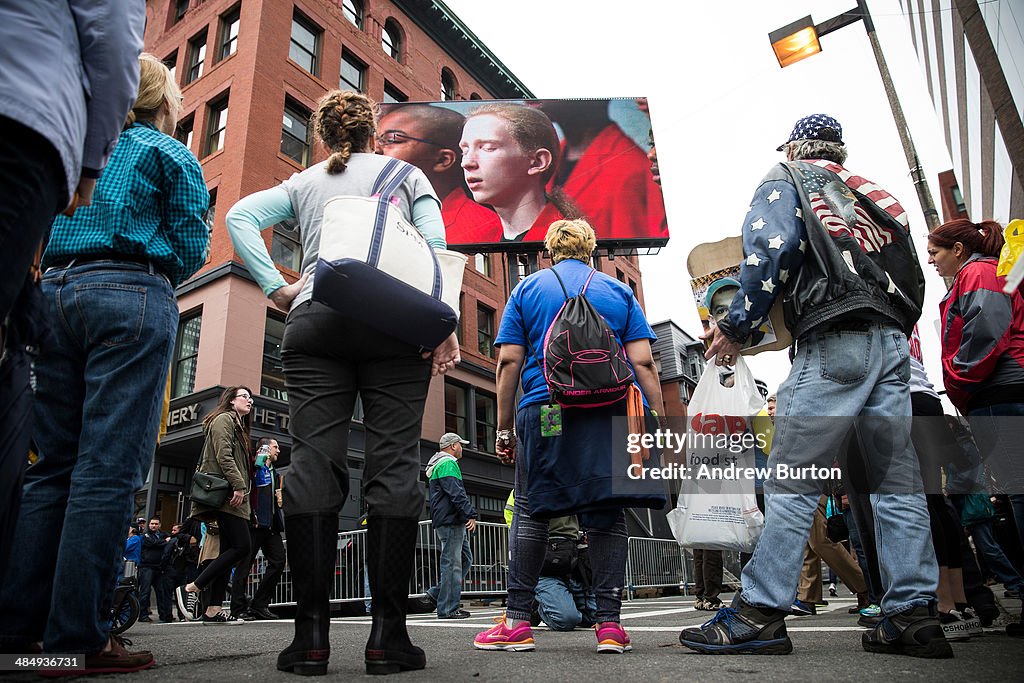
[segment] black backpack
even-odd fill
[[[560,276],[551,268],[563,291],[565,302],[548,327],[543,341],[544,353],[543,360],[537,359],[553,400],[564,407],[596,407],[610,405],[623,400],[634,381],[634,373],[613,330],[586,297],[585,293],[596,271],[592,272],[578,295],[570,297]],[[530,349],[536,359],[537,354],[530,343]]]

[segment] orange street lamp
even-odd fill
[[[769,33],[769,39],[776,57],[781,67],[786,67],[821,51],[820,37],[859,20],[863,20],[896,125],[929,232],[941,223],[928,187],[927,181],[913,142],[873,25],[865,0],[857,0],[857,7],[838,16],[818,24],[814,23],[810,15]]]

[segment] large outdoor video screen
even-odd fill
[[[414,164],[424,171],[441,199],[449,248],[467,252],[540,250],[549,224],[561,218],[585,218],[594,227],[600,247],[663,247],[669,236],[651,125],[645,98],[574,100],[462,101],[381,104],[378,150]]]

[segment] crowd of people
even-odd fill
[[[196,470],[221,476],[231,491],[222,505],[193,502],[188,520],[165,534],[157,517],[123,535],[156,445],[178,315],[174,289],[202,267],[208,247],[208,193],[198,160],[173,136],[184,97],[166,65],[142,50],[143,2],[69,2],[75,15],[45,16],[32,2],[0,14],[5,40],[28,22],[60,22],[97,31],[70,60],[49,59],[67,46],[33,43],[42,75],[0,70],[0,86],[22,97],[0,100],[0,173],[16,201],[0,200],[0,234],[5,242],[0,311],[4,321],[2,390],[17,427],[0,460],[0,652],[84,653],[88,673],[139,671],[154,665],[154,655],[111,633],[109,614],[118,569],[126,557],[139,563],[143,621],[150,620],[150,591],[156,592],[157,617],[215,623],[277,617],[269,608],[287,556],[295,601],[294,638],[277,656],[278,670],[309,676],[327,673],[339,513],[350,492],[347,441],[358,397],[365,431],[366,573],[372,620],[364,655],[368,674],[424,669],[427,656],[410,640],[405,615],[427,479],[434,530],[441,542],[441,573],[427,598],[440,619],[469,618],[459,601],[478,515],[465,492],[459,462],[466,439],[447,432],[421,475],[420,445],[429,384],[461,361],[455,332],[433,349],[419,349],[312,297],[325,202],[334,196],[374,197],[390,163],[404,169],[389,202],[435,251],[446,248],[446,220],[438,193],[471,197],[494,215],[463,207],[466,226],[487,222],[491,241],[543,240],[552,265],[523,279],[511,292],[497,334],[496,458],[516,471],[510,514],[507,610],[497,624],[472,639],[476,650],[535,650],[534,627],[543,620],[554,630],[593,627],[597,652],[620,654],[634,649],[620,618],[627,557],[626,507],[663,507],[665,492],[625,488],[614,418],[628,414],[648,426],[665,420],[651,326],[630,287],[591,267],[597,241],[582,185],[576,206],[548,186],[560,172],[569,184],[589,142],[614,150],[621,141],[601,111],[563,147],[548,115],[534,107],[483,103],[462,119],[432,111],[425,118],[458,149],[432,144],[434,157],[392,162],[410,137],[396,111],[382,131],[374,102],[359,92],[333,90],[320,99],[310,125],[330,156],[279,184],[240,199],[225,216],[234,247],[271,303],[287,313],[282,351],[293,444],[287,477],[276,473],[277,441],[251,442],[252,390],[229,386],[203,422],[204,446]],[[1024,435],[1024,298],[1004,291],[996,266],[1004,236],[995,221],[951,220],[928,235],[928,263],[952,283],[941,305],[943,386],[965,421],[945,421],[915,333],[926,286],[904,210],[887,191],[847,170],[841,124],[819,113],[799,120],[781,150],[786,156],[758,185],[743,227],[741,271],[705,336],[708,359],[729,367],[780,296],[793,337],[792,370],[765,411],[773,433],[765,457],[793,467],[840,463],[851,476],[843,495],[853,553],[828,536],[829,501],[810,481],[764,480],[765,532],[742,571],[742,588],[728,606],[721,604],[721,555],[698,551],[698,608],[716,612],[704,625],[682,630],[680,643],[699,652],[785,654],[794,649],[784,620],[822,603],[821,559],[858,595],[864,650],[931,658],[953,657],[950,643],[985,612],[979,562],[1017,595],[1024,583],[1008,549],[992,536],[991,480],[1006,492],[1019,535],[1024,535],[1024,467],[1012,454]],[[547,331],[572,300],[585,299],[609,346],[632,375],[628,399],[566,408],[553,399]],[[286,220],[296,221],[303,249],[300,278],[289,284],[275,267],[260,230]],[[246,579],[260,550],[268,566],[250,601]],[[60,107],[27,81],[62,83]],[[38,246],[43,245],[37,283],[30,264]],[[33,351],[47,326],[50,333],[37,358]]]

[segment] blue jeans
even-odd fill
[[[574,578],[569,578],[541,576],[538,581],[535,593],[537,602],[537,609],[542,620],[551,629],[557,631],[571,631],[578,626],[589,627],[595,623],[596,603],[594,592],[585,590],[581,582]]]
[[[856,331],[812,331],[800,339],[791,372],[778,391],[778,416],[770,461],[778,472],[778,465],[831,467],[858,415],[856,434],[869,469],[884,467],[886,480],[921,484],[917,460],[910,438],[909,350],[906,336],[894,325],[876,323]],[[765,530],[742,574],[743,598],[749,604],[788,611],[794,599],[805,545],[818,502],[820,483],[770,477],[765,484],[767,503]],[[880,494],[876,485],[870,495],[885,593],[880,606],[889,615],[934,602],[938,575],[924,494],[886,488]]]
[[[437,526],[434,530],[441,542],[439,577],[439,583],[427,590],[427,594],[437,602],[437,615],[441,617],[449,615],[459,609],[463,581],[467,578],[471,568],[473,558],[466,528],[464,524]]]
[[[549,521],[531,518],[527,492],[529,471],[527,460],[532,450],[532,437],[541,438],[537,432],[526,427],[527,422],[535,423],[536,412],[528,408],[516,414],[519,436],[519,454],[516,460],[515,501],[509,540],[508,604],[505,617],[510,621],[530,619],[536,600],[536,591],[547,548]],[[620,508],[610,508],[606,510],[579,514],[578,519],[587,532],[589,543],[588,553],[593,574],[592,583],[595,603],[594,622],[620,622],[622,590],[625,584],[625,572],[627,556],[627,533],[624,510]]]
[[[994,536],[991,520],[968,526],[968,531],[973,539],[978,553],[983,556],[985,565],[1006,589],[1019,591],[1024,590],[1024,580],[1007,557],[998,541]]]
[[[1024,440],[1024,403],[1004,403],[969,411],[968,415],[972,430],[983,459],[1004,491],[1008,493],[1020,541],[1024,546],[1024,459],[1020,455],[1020,445]]]
[[[109,622],[104,618],[112,603],[112,590],[130,519],[134,493],[142,484],[152,461],[178,317],[173,290],[165,277],[135,263],[93,263],[46,271],[42,286],[53,322],[53,336],[36,363],[35,439],[40,459],[27,470],[13,547],[17,548],[18,562],[9,564],[0,585],[0,645],[43,641],[46,653],[97,653],[109,638]]]

